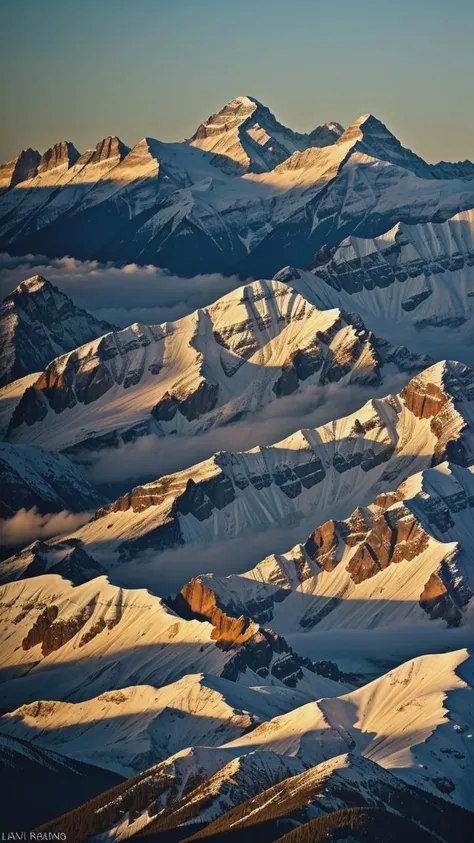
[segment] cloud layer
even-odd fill
[[[409,374],[395,376],[378,388],[333,384],[324,387],[310,386],[303,392],[276,400],[247,421],[225,426],[194,437],[173,437],[159,438],[153,435],[143,437],[118,449],[105,449],[98,453],[88,454],[85,468],[89,481],[100,486],[119,483],[121,487],[117,495],[128,490],[133,485],[150,481],[186,468],[208,458],[219,450],[238,451],[247,450],[257,445],[269,445],[279,441],[297,430],[305,427],[314,428],[355,411],[372,398],[397,392],[409,381]]]
[[[154,324],[183,317],[197,308],[207,305],[243,284],[236,276],[227,277],[219,274],[198,275],[192,278],[183,278],[153,265],[142,266],[130,264],[120,267],[110,263],[101,264],[96,261],[80,261],[70,257],[50,259],[40,255],[30,255],[16,257],[3,253],[0,257],[0,299],[4,298],[22,281],[36,274],[42,275],[73,299],[76,305],[92,312],[98,318],[105,319],[120,327],[124,327],[135,322]]]
[[[92,517],[92,513],[83,513],[75,514],[65,510],[58,513],[44,515],[40,514],[37,508],[33,506],[31,510],[20,509],[12,518],[0,520],[0,543],[3,548],[18,548],[25,547],[38,539],[45,540],[50,538],[68,534],[78,529]]]

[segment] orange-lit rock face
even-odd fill
[[[412,514],[408,514],[392,526],[385,515],[376,520],[372,528],[368,533],[366,538],[356,550],[347,567],[355,583],[359,583],[373,576],[393,563],[397,563],[404,560],[411,561],[427,547],[429,538]]]
[[[409,410],[418,418],[431,418],[437,414],[449,399],[449,396],[436,385],[432,383],[424,383],[415,377],[401,392],[401,396]]]

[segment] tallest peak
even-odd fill
[[[324,146],[333,143],[343,130],[338,124],[326,124],[308,135],[295,132],[281,124],[266,106],[254,97],[247,95],[239,95],[228,102],[199,126],[188,143],[214,155],[211,162],[229,173],[239,174],[250,172],[262,173],[271,170],[288,158],[295,152],[304,150],[311,146]]]

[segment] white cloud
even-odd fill
[[[215,273],[186,278],[174,275],[166,270],[153,265],[140,266],[136,264],[128,264],[120,267],[111,263],[101,264],[96,261],[80,261],[70,257],[50,259],[40,255],[27,255],[20,258],[0,253],[0,298],[2,299],[22,281],[36,274],[42,275],[73,299],[76,305],[93,312],[95,316],[124,327],[137,321],[152,324],[180,318],[200,307],[206,306],[244,283],[235,276],[228,277]]]
[[[92,513],[83,513],[75,514],[66,510],[56,513],[44,515],[40,514],[37,508],[33,507],[29,510],[21,509],[12,518],[0,520],[0,543],[5,548],[19,548],[27,546],[37,539],[45,540],[50,538],[68,534],[78,529],[92,517]]]

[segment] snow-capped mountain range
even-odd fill
[[[307,412],[323,403],[329,387],[337,383],[341,390],[349,386],[347,402],[360,406],[354,386],[370,386],[375,390],[389,391],[392,383],[397,386],[433,362],[425,355],[417,355],[374,336],[356,315],[347,314],[338,309],[320,311],[285,284],[275,281],[260,281],[237,289],[209,307],[198,310],[180,320],[159,325],[133,325],[119,332],[109,333],[51,361],[33,383],[28,380],[24,394],[13,408],[6,437],[13,443],[33,443],[75,455],[83,451],[117,447],[145,436],[190,436],[254,416],[279,399],[296,393],[306,397]]]
[[[111,504],[98,510],[93,520],[73,534],[81,540],[86,550],[105,568],[124,563],[131,564],[144,551],[155,560],[162,551],[185,546],[196,547],[206,542],[245,537],[249,554],[259,531],[268,531],[269,544],[275,541],[270,529],[290,527],[307,520],[316,510],[321,523],[337,513],[338,518],[349,516],[354,507],[354,488],[360,505],[368,504],[379,494],[394,490],[411,475],[449,459],[461,465],[470,465],[473,459],[474,375],[468,367],[456,362],[444,362],[431,367],[413,378],[399,394],[370,401],[355,413],[313,430],[304,429],[273,445],[236,453],[220,452],[210,459],[175,474],[134,489]]]
[[[0,249],[17,254],[71,255],[82,259],[151,262],[191,276],[203,271],[239,272],[244,277],[269,277],[287,264],[305,267],[322,244],[335,245],[351,234],[370,238],[382,234],[403,218],[406,223],[442,221],[474,205],[474,164],[468,163],[430,165],[402,145],[380,121],[368,113],[359,118],[344,132],[338,123],[327,123],[305,136],[280,125],[268,109],[252,97],[236,97],[201,125],[189,140],[169,144],[145,137],[130,150],[116,137],[107,137],[80,157],[72,144],[62,141],[42,156],[29,149],[2,168],[3,195],[0,199]]]
[[[387,338],[399,337],[401,327],[409,347],[428,351],[438,357],[441,349],[449,353],[463,347],[470,363],[473,357],[472,342],[474,295],[474,210],[469,210],[455,215],[446,221],[413,225],[400,222],[379,237],[366,239],[351,235],[334,248],[324,247],[315,254],[308,268],[286,267],[276,274],[276,278],[290,285],[319,309],[337,307],[360,314],[367,326]]]
[[[4,300],[0,313],[0,443],[2,558],[0,562],[0,786],[11,805],[0,817],[16,828],[41,826],[47,840],[60,833],[76,843],[110,843],[140,837],[164,843],[198,839],[294,843],[300,839],[456,843],[473,836],[474,700],[474,348],[472,341],[474,289],[474,163],[428,163],[409,150],[376,118],[366,113],[348,127],[330,121],[305,134],[286,128],[254,97],[237,97],[200,124],[189,138],[172,144],[146,137],[132,148],[111,135],[83,154],[64,140],[42,154],[30,148],[0,167],[0,250],[22,255],[96,260],[97,275],[119,263],[155,264],[200,284],[199,273],[235,273],[225,296],[174,321],[117,328],[87,313],[41,275],[24,280]],[[129,266],[130,308],[134,307],[134,268]],[[164,288],[155,287],[159,311]]]
[[[469,831],[473,816],[461,806],[472,806],[470,787],[473,759],[468,723],[472,722],[472,659],[465,650],[415,659],[361,689],[334,699],[317,701],[275,718],[220,748],[200,747],[184,750],[84,807],[87,833],[81,840],[98,833],[121,840],[183,827],[199,838],[232,829],[244,829],[287,816],[299,824],[317,816],[349,806],[383,805],[385,809],[406,817],[450,843]],[[49,828],[66,827],[78,817],[75,812]],[[275,828],[271,841],[282,835]]]
[[[46,574],[9,583],[0,588],[0,598],[4,619],[1,665],[3,678],[2,693],[3,707],[8,710],[38,700],[63,700],[79,702],[132,685],[149,685],[158,688],[194,673],[208,673],[247,686],[277,686],[277,700],[285,699],[282,689],[294,689],[292,701],[295,706],[303,700],[341,693],[348,686],[320,675],[310,660],[302,658],[271,630],[265,630],[247,619],[226,618],[224,614],[215,623],[187,620],[177,615],[162,600],[144,589],[122,589],[109,582],[105,576],[97,576],[89,582],[76,586],[57,574]]]
[[[0,441],[0,476],[1,490],[0,509],[1,517],[10,517],[21,509],[29,510],[35,507],[43,514],[67,510],[73,512],[93,511],[100,502],[101,498],[93,487],[70,460],[63,455],[34,446],[29,445],[13,446]]]
[[[289,553],[269,556],[249,572],[222,577],[212,574],[197,577],[182,589],[174,604],[182,611],[211,618],[217,608],[236,618],[245,613],[261,624],[269,624],[282,635],[305,631],[331,630],[415,626],[428,618],[456,626],[473,618],[474,574],[474,469],[444,463],[412,476],[395,491],[379,494],[371,505],[357,508],[348,519],[338,521],[330,520],[315,529],[302,544],[296,545]]]

